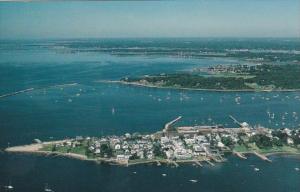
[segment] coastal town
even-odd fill
[[[247,159],[247,154],[254,154],[263,160],[271,162],[271,160],[266,157],[270,154],[282,153],[287,154],[300,154],[300,128],[296,129],[289,129],[287,128],[275,130],[262,127],[251,127],[247,122],[240,123],[234,117],[230,116],[238,126],[234,128],[225,128],[221,125],[215,126],[187,126],[177,127],[173,125],[183,117],[179,117],[168,123],[164,126],[163,130],[152,134],[127,133],[120,136],[87,137],[77,136],[76,138],[50,142],[42,142],[36,138],[35,144],[24,146],[11,147],[6,149],[7,152],[20,152],[39,153],[59,155],[94,161],[101,163],[105,162],[110,164],[127,165],[150,163],[156,163],[157,165],[168,164],[179,166],[179,163],[193,163],[202,167],[201,161],[212,165],[215,163],[226,161],[226,156],[232,154],[237,156],[243,159]]]

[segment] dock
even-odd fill
[[[5,94],[4,95],[0,95],[0,98],[3,98],[12,96],[27,92],[32,91],[35,89],[33,88],[29,88],[27,89],[26,89],[14,92]]]
[[[272,161],[265,156],[255,151],[252,153],[261,159],[265,161],[272,162]]]
[[[245,160],[248,158],[246,156],[238,152],[234,151],[232,153],[238,157]]]
[[[171,162],[177,167],[179,167],[179,164],[177,162],[173,161]]]
[[[78,84],[76,83],[66,83],[68,84],[52,85],[44,87],[28,88],[26,89],[13,92],[4,94],[2,95],[0,95],[0,99],[3,98],[4,98],[17,95],[20,94],[33,91],[38,90],[52,88],[59,87],[70,86],[74,86]]]
[[[171,127],[171,125],[172,125],[176,122],[180,120],[182,117],[183,116],[180,116],[175,119],[165,124],[163,131],[164,132],[170,131]]]
[[[196,160],[194,161],[198,166],[203,167],[203,165],[198,161]]]
[[[224,162],[224,158],[219,154],[215,154],[217,155],[209,155],[208,157],[215,162],[220,163],[220,162]]]
[[[215,166],[215,164],[208,160],[205,160],[206,162],[212,166]]]
[[[161,162],[157,160],[156,159],[157,166],[161,166]]]
[[[175,165],[175,167],[179,167],[179,164],[177,162],[170,160],[168,160],[168,163]]]

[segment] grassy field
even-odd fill
[[[264,153],[269,153],[280,152],[295,153],[300,153],[300,150],[293,147],[287,146],[283,146],[281,147],[275,147],[264,149],[260,149],[259,152]]]
[[[248,152],[252,149],[250,149],[243,145],[236,145],[233,150],[237,152]]]
[[[66,153],[70,152],[68,153],[73,153],[77,154],[86,155],[86,147],[82,145],[83,146],[77,146],[73,148],[73,147],[68,146],[64,146],[56,147],[54,152]],[[50,151],[50,153],[53,149],[53,145],[51,144],[47,145],[46,145],[41,149],[39,150],[43,151]]]
[[[73,153],[84,155],[86,155],[86,147],[84,146],[78,146],[74,148],[71,148],[70,152]]]
[[[247,74],[230,73],[214,73],[216,74],[206,75],[209,77],[230,77],[239,78],[248,79],[253,78],[256,76]]]
[[[42,151],[52,151],[53,145],[43,145],[43,148],[39,150]]]
[[[242,145],[236,145],[233,150],[237,152],[245,153],[255,151],[263,154],[270,153],[282,152],[291,153],[300,153],[300,149],[299,148],[283,145],[285,146],[275,146],[268,148],[258,148],[255,144],[251,143],[248,148],[246,146]]]
[[[259,85],[256,83],[245,83],[248,87],[252,87],[251,88],[259,91],[260,90],[271,90],[276,89],[276,86],[272,85],[268,85],[264,86]]]

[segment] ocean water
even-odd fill
[[[93,51],[77,51],[67,48],[59,48],[48,42],[2,42],[0,52],[0,95],[29,88],[36,88],[36,90],[0,99],[0,148],[3,149],[9,145],[17,145],[31,143],[36,137],[42,140],[59,139],[80,135],[87,136],[96,136],[137,132],[144,133],[150,133],[160,130],[165,123],[182,114],[183,118],[177,125],[222,124],[226,126],[235,126],[227,115],[232,115],[241,121],[245,121],[252,125],[261,125],[272,128],[292,127],[299,127],[300,121],[297,117],[300,113],[300,92],[270,93],[252,93],[234,92],[230,93],[199,91],[189,91],[136,87],[116,84],[99,83],[98,80],[115,80],[127,76],[132,76],[189,70],[196,67],[224,64],[236,64],[242,62],[236,59],[212,58],[202,58],[202,59],[147,55],[129,56],[117,56],[113,54]],[[228,161],[214,167],[206,166],[202,168],[198,168],[191,165],[183,165],[178,168],[163,166],[142,165],[129,167],[119,167],[92,163],[58,157],[46,157],[27,155],[8,154],[0,152],[0,186],[6,185],[10,179],[16,191],[42,191],[44,183],[48,183],[56,191],[218,191],[300,191],[300,172],[294,169],[300,166],[299,157],[289,156],[272,156],[273,163],[267,163],[251,156],[246,162],[229,156]],[[198,183],[191,183],[189,179],[197,179]],[[255,172],[253,167],[259,167],[261,171]],[[274,114],[274,119],[270,118],[268,114]],[[161,173],[166,173],[167,177],[162,177]],[[240,102],[236,103],[236,98],[240,98]]]

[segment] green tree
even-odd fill
[[[235,144],[232,138],[230,137],[222,137],[221,139],[222,143],[226,146],[231,147]]]
[[[135,153],[129,157],[129,160],[134,160],[139,159],[139,158],[137,154],[138,153]]]
[[[107,144],[102,144],[100,147],[100,155],[102,156],[107,155],[109,157],[113,156],[112,155],[112,151],[111,147]]]
[[[51,151],[54,152],[58,149],[57,148],[55,144],[53,145],[52,146]]]

